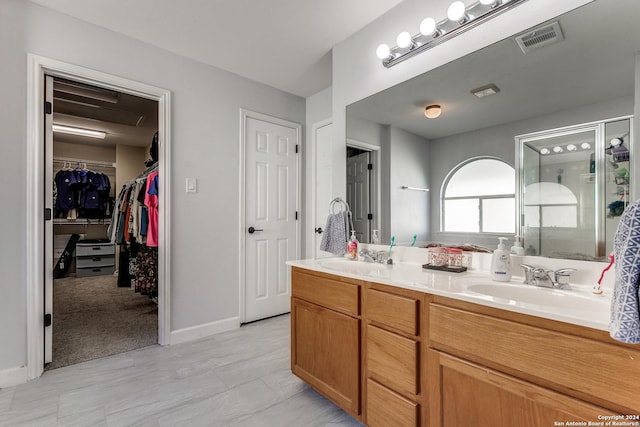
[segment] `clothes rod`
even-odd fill
[[[63,162],[74,164],[82,164],[94,166],[107,167],[115,168],[116,164],[111,162],[89,161],[78,159],[62,157],[53,157],[54,162]]]
[[[430,190],[426,188],[413,187],[409,186],[401,186],[401,189],[412,190],[416,191],[429,192]]]

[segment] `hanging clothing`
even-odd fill
[[[159,223],[158,202],[158,172],[152,172],[147,178],[147,188],[145,198],[145,205],[147,206],[148,214],[148,224],[146,242],[147,246],[152,247],[158,247],[158,227]]]
[[[623,342],[633,344],[640,343],[640,227],[640,199],[627,208],[622,215],[614,239],[615,281],[611,305],[611,318],[609,327],[610,337]]]

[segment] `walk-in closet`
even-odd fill
[[[47,150],[45,171],[52,197],[51,221],[45,227],[53,227],[46,252],[51,253],[52,291],[44,293],[52,302],[52,351],[45,369],[52,369],[152,345],[158,343],[158,198],[161,190],[158,185],[158,103],[152,100],[57,77],[46,81],[53,86],[51,106],[53,138],[52,149]]]

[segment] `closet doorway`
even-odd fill
[[[50,326],[45,328],[45,369],[52,369],[152,345],[158,343],[158,241],[157,188],[158,146],[158,101],[152,100],[60,77],[46,76],[45,86],[47,135],[45,139],[45,194],[47,205],[52,207],[52,220],[46,223],[45,259],[53,269],[51,285],[45,288],[45,308]]]
[[[380,210],[379,201],[379,181],[380,177],[379,168],[379,147],[359,141],[348,139],[346,149],[346,198],[353,214],[353,224],[358,241],[362,243],[370,243],[372,231],[379,228],[379,214]]]

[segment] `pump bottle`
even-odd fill
[[[349,258],[353,259],[357,259],[358,249],[358,245],[359,243],[357,239],[355,234],[355,230],[352,230],[350,240],[348,241],[347,248],[347,254]]]
[[[511,259],[509,251],[506,248],[504,242],[507,238],[503,237],[499,237],[499,244],[496,250],[494,250],[491,266],[491,272],[492,280],[502,282],[510,281],[512,276],[511,269]]]

